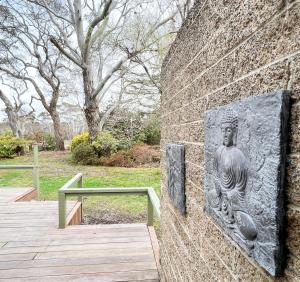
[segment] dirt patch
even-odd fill
[[[107,158],[103,158],[101,161],[101,164],[106,166],[127,167],[158,167],[160,162],[160,153],[159,146],[154,146],[143,144],[138,144],[140,145],[135,145],[131,148],[127,150],[122,150],[118,152]]]
[[[146,222],[147,220],[147,215],[143,213],[143,214],[134,215],[126,214],[114,209],[109,208],[111,209],[95,210],[90,210],[86,212],[87,211],[83,212],[85,213],[83,217],[83,223],[81,223],[86,225],[91,224],[111,224],[130,223],[139,223]]]

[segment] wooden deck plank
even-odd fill
[[[28,223],[27,221],[39,223],[43,222],[47,222],[51,221],[54,222],[55,220],[53,217],[49,216],[42,216],[38,218],[35,217],[33,218],[29,216],[24,216],[22,217],[17,217],[3,218],[1,219],[0,224],[5,224],[22,223],[26,224]],[[44,220],[41,220],[42,219]]]
[[[49,225],[51,224],[52,226],[55,221],[58,221],[53,218],[49,218],[51,217],[47,218],[41,218],[37,219],[35,218],[30,220],[30,223],[29,220],[30,218],[15,219],[11,219],[1,220],[0,223],[0,227],[3,227],[7,226],[11,227],[23,225],[26,226],[38,226],[47,224]]]
[[[58,229],[58,203],[54,201],[9,202],[6,200],[16,197],[18,193],[23,193],[25,189],[11,188],[9,192],[0,188],[0,280],[13,281],[130,281],[159,281],[157,267],[147,226],[143,224],[92,225],[82,225],[70,226],[65,229]],[[69,212],[77,202],[68,200],[67,207]]]
[[[93,244],[88,244],[84,245],[78,244],[68,245],[70,244],[50,246],[30,247],[8,248],[5,247],[5,246],[0,249],[0,255],[18,253],[18,254],[25,253],[35,252],[39,253],[44,252],[56,252],[61,251],[92,250],[96,250],[100,251],[105,250],[124,249],[128,249],[145,248],[149,247],[149,242],[127,242],[123,243],[115,243]]]
[[[138,228],[147,229],[147,226],[144,224],[136,224],[130,223],[132,224],[106,224],[88,225],[82,225],[78,226],[78,225],[69,226],[68,229],[69,230],[76,230],[81,229],[79,230],[86,229],[125,229],[123,228],[130,229],[134,229],[138,227]]]
[[[51,230],[51,226],[43,226],[39,227],[13,227],[1,228],[0,232],[0,236],[4,233],[14,234],[16,232],[29,233],[33,231],[33,229],[37,230],[41,232],[49,231]]]
[[[8,218],[3,218],[2,217],[1,222],[12,222],[28,220],[32,220],[41,221],[41,219],[45,219],[45,220],[49,219],[53,219],[54,221],[53,215],[49,214],[42,216],[44,215],[25,213],[21,213],[17,215],[10,214]],[[34,214],[34,219],[33,217]]]
[[[4,228],[0,230],[0,241],[2,237],[1,235],[5,236],[5,234],[16,234],[16,236],[21,235],[31,235],[34,228],[34,232],[38,232],[40,234],[46,234],[46,232],[49,236],[64,235],[69,236],[73,235],[75,236],[79,235],[78,232],[74,232],[62,231],[53,230],[53,227],[57,227],[58,223],[56,223],[51,227],[52,226],[35,227],[11,228]],[[114,232],[106,230],[100,230],[96,231],[90,230],[84,230],[79,234],[83,235],[106,236],[113,235],[117,233],[117,231]],[[134,236],[137,234],[148,234],[144,231],[130,232],[126,231],[119,231],[121,236],[124,234],[128,234],[128,236]],[[20,232],[20,234],[19,234],[15,232]]]
[[[27,228],[33,228],[46,227],[53,226],[56,222],[55,220],[43,221],[42,220],[38,222],[37,221],[29,222],[19,222],[9,223],[3,222],[5,223],[0,223],[0,229],[3,230],[7,228],[22,228],[20,229]]]
[[[0,246],[4,245],[5,244],[5,248],[31,247],[48,246],[55,246],[68,244],[73,245],[95,244],[116,243],[140,242],[149,242],[149,237],[145,236],[140,236],[136,237],[134,236],[132,237],[116,237],[110,238],[112,237],[101,238],[103,237],[95,238],[96,237],[88,238],[84,238],[74,239],[71,237],[67,240],[64,239],[66,238],[55,240],[39,240],[17,241],[11,241],[5,242],[7,243],[0,242]]]
[[[150,226],[148,227],[150,239],[152,246],[153,252],[155,259],[158,270],[160,266],[160,260],[159,247],[158,240],[156,235],[155,230],[153,226]]]
[[[94,233],[87,234],[83,234],[79,233],[75,234],[51,234],[51,238],[56,240],[57,239],[63,239],[67,240],[74,239],[91,239],[97,237],[109,238],[128,237],[138,237],[145,236],[145,232],[135,232],[137,233],[129,232],[118,232],[120,233],[116,233],[92,234]],[[44,236],[48,235],[44,232],[40,232],[36,230],[35,229],[34,234],[31,232],[25,232],[27,233],[22,232],[22,234],[14,234],[12,238],[11,232],[10,234],[5,233],[3,234],[2,235],[0,231],[0,237],[1,241],[9,241],[13,238],[14,241],[18,241],[35,240],[39,238],[41,237],[39,236]]]
[[[158,275],[156,270],[149,270],[147,271],[144,270],[140,271],[132,271],[108,273],[95,273],[91,274],[87,273],[79,275],[61,275],[43,276],[42,282],[47,282],[72,281],[83,282],[90,281],[97,282],[101,281],[102,282],[115,282],[120,281],[124,282],[141,281],[158,281]],[[11,278],[11,280],[15,282],[32,281],[41,281],[41,277],[29,277],[27,278]],[[7,280],[7,278],[2,279],[4,280],[0,279],[0,281]]]
[[[87,265],[110,264],[114,263],[135,262],[153,262],[153,257],[151,254],[147,255],[135,255],[127,254],[122,256],[118,256],[87,258],[69,258],[68,260],[64,259],[39,260],[33,259],[35,260],[28,260],[10,261],[0,262],[0,270],[9,269],[16,269],[40,267],[51,267],[64,265],[67,266]]]
[[[33,260],[37,254],[38,253],[26,253],[22,254],[13,254],[1,255],[0,258],[0,262],[16,261],[21,260]],[[0,278],[1,276],[1,270],[0,272]]]
[[[122,272],[133,271],[137,269],[145,271],[150,270],[156,270],[156,264],[152,262],[133,262],[127,263],[125,262],[123,263],[104,264],[90,265],[82,264],[75,267],[72,265],[40,267],[38,268],[24,268],[20,271],[16,271],[16,269],[9,269],[1,270],[1,278],[7,278],[5,279],[14,278],[19,278],[40,277],[54,275],[76,275],[83,274],[104,273],[108,273],[120,271]]]
[[[99,234],[99,235],[107,233],[124,232],[130,233],[143,232],[146,234],[148,232],[146,227],[142,227],[126,228],[121,229],[117,228],[110,228],[96,229],[92,228],[90,229],[84,228],[79,230],[75,229],[69,229],[70,227],[66,228],[68,229],[60,230],[55,230],[51,231],[51,234],[57,234],[61,233],[66,234],[76,234],[79,232],[81,232],[83,234],[91,234],[89,233],[95,234]]]
[[[86,258],[105,257],[120,256],[128,254],[135,255],[146,255],[153,254],[151,246],[146,248],[140,248],[130,249],[126,248],[110,250],[111,249],[97,250],[99,249],[74,251],[73,250],[65,251],[50,252],[38,253],[35,258],[36,259],[50,259],[67,258],[65,259],[72,258]]]

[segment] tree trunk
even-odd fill
[[[97,98],[92,95],[93,91],[93,87],[91,78],[90,77],[90,73],[88,69],[87,68],[82,70],[84,88],[85,96],[85,102],[84,111],[88,129],[91,138],[95,138],[101,130],[100,127],[100,121],[101,119],[100,112],[97,100]]]
[[[19,118],[16,112],[10,107],[6,107],[5,111],[8,117],[9,125],[12,131],[13,135],[19,138],[22,138],[22,133],[19,127]]]
[[[60,119],[58,114],[56,111],[52,111],[50,114],[53,122],[54,133],[57,150],[63,151],[65,150],[64,143],[63,132],[62,134]]]
[[[12,131],[13,135],[19,138],[23,137],[22,136],[22,132],[20,128],[20,124],[19,117],[17,112],[14,108],[12,104],[5,94],[0,90],[0,98],[3,102],[5,105],[5,112],[7,115],[9,123],[9,125]]]
[[[95,138],[101,130],[100,125],[100,120],[101,120],[100,116],[100,112],[99,108],[95,99],[90,99],[86,97],[86,100],[84,110],[86,120],[89,134],[90,134],[91,138]]]

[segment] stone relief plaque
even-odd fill
[[[275,276],[280,274],[282,270],[283,254],[283,245],[281,241],[283,225],[283,189],[285,169],[285,158],[287,144],[289,107],[289,94],[285,91],[278,91],[269,94],[253,97],[210,110],[205,113],[205,209],[231,238],[263,267],[271,274]]]
[[[186,206],[185,204],[186,200],[185,193],[185,165],[184,146],[176,144],[168,144],[166,147],[166,161],[167,165],[168,185],[168,193],[175,207],[178,208],[181,214],[185,214],[186,210]]]

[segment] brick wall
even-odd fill
[[[283,277],[274,281],[300,281],[300,1],[245,0],[245,1],[198,0],[172,46],[164,62],[162,73],[163,94],[162,99],[162,139],[161,143],[162,157],[162,220],[161,225],[162,233],[160,245],[163,281],[272,281],[272,278],[227,237],[203,210],[204,202],[203,186],[204,152],[204,139],[203,114],[206,110],[232,102],[240,99],[278,89],[292,89],[292,103],[287,175],[287,183],[285,187],[287,202],[287,264]],[[167,181],[165,159],[165,146],[168,142],[184,144],[186,149],[186,181],[187,215],[183,217],[170,203],[166,187]]]

